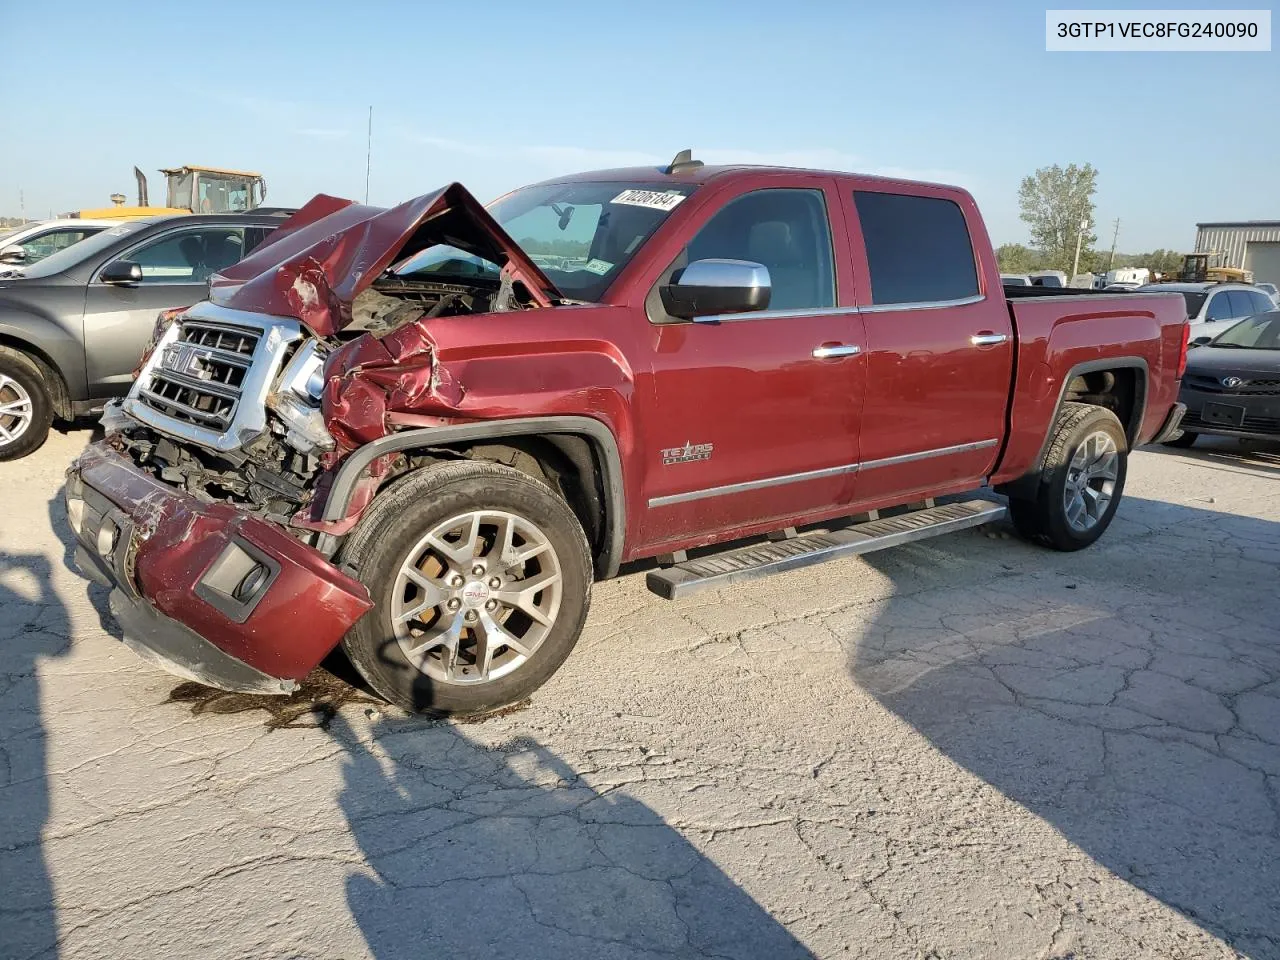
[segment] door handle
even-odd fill
[[[975,346],[988,346],[1000,344],[1008,341],[1009,337],[1007,334],[984,331],[970,337],[971,344]]]
[[[812,350],[812,357],[820,359],[838,358],[858,355],[861,351],[861,347],[856,345],[840,344],[824,344]]]

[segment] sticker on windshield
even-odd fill
[[[613,268],[614,264],[610,262],[599,259],[592,259],[583,266],[584,271],[585,270],[601,276],[605,275]]]
[[[676,192],[669,192],[635,189],[627,189],[612,199],[611,203],[637,206],[669,212],[673,209],[685,198],[683,194]]]

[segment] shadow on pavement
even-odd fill
[[[50,565],[46,558],[37,554],[0,552],[0,839],[0,955],[17,958],[57,956],[57,933],[55,901],[42,843],[42,831],[48,816],[46,737],[42,721],[39,684],[35,669],[43,660],[64,655],[71,646],[69,618],[65,607],[53,591]]]
[[[927,738],[938,750],[1047,822],[1101,865],[1254,958],[1280,957],[1280,642],[1278,586],[1280,523],[1129,498],[1124,501],[1115,528],[1093,549],[1050,559],[1049,568],[1031,571],[1017,556],[1033,548],[1013,542],[1001,563],[1005,578],[976,570],[974,542],[963,537],[935,540],[928,550],[968,560],[973,583],[944,589],[929,588],[929,565],[891,551],[865,558],[895,582],[897,593],[870,624],[864,607],[849,628],[857,638],[851,668],[856,681]]]
[[[560,758],[526,737],[510,740],[493,749],[471,741],[450,723],[417,720],[395,721],[372,743],[358,739],[339,715],[329,729],[347,748],[341,806],[370,870],[348,878],[348,903],[373,955],[380,960],[429,957],[542,958],[601,960],[706,956],[779,960],[812,956],[788,931],[651,809],[621,793],[591,788]]]
[[[1212,436],[1201,436],[1192,448],[1176,448],[1160,445],[1150,445],[1143,448],[1144,452],[1151,452],[1194,460],[1211,467],[1237,472],[1235,468],[1247,468],[1247,472],[1280,477],[1280,441],[1237,440],[1232,438]]]

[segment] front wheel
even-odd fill
[[[1028,539],[1059,550],[1074,551],[1090,545],[1100,537],[1112,520],[1122,495],[1126,477],[1128,448],[1124,430],[1115,415],[1105,408],[1080,403],[1066,403],[1059,412],[1042,468],[1040,481],[1034,499],[1010,499],[1011,517],[1018,531]]]
[[[52,404],[40,370],[25,354],[0,346],[0,461],[16,460],[31,454],[44,443],[49,431],[53,416]]]
[[[545,484],[510,467],[479,461],[458,461],[423,468],[403,478],[376,499],[343,550],[343,559],[368,587],[375,605],[347,634],[342,646],[355,667],[379,694],[406,710],[443,715],[485,713],[525,698],[556,672],[574,647],[587,615],[592,577],[591,557],[583,530],[570,507]]]

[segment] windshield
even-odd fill
[[[1241,321],[1211,341],[1209,346],[1223,348],[1280,350],[1280,311],[1261,314]]]
[[[629,182],[577,182],[528,187],[512,193],[490,205],[487,210],[569,300],[598,301],[619,273],[664,220],[697,186],[693,184]],[[394,270],[403,277],[496,278],[500,269],[494,264],[450,246],[440,245],[427,249]]]
[[[84,226],[79,228],[63,229],[50,229],[18,244],[25,253],[24,265],[34,264],[101,231],[103,227],[93,226]]]
[[[64,271],[78,264],[111,246],[120,238],[136,232],[151,224],[146,221],[129,221],[104,230],[73,245],[50,255],[24,271],[24,278],[33,279],[51,276]]]

